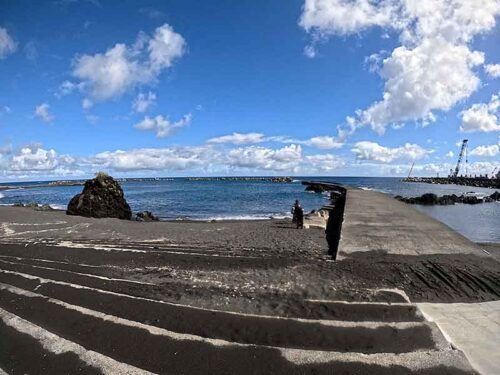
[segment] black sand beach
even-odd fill
[[[377,251],[348,254],[333,263],[328,256],[324,231],[320,229],[298,230],[287,220],[215,222],[168,222],[144,223],[111,219],[91,219],[66,215],[62,212],[39,212],[28,208],[0,207],[0,308],[60,336],[129,365],[159,373],[328,373],[334,368],[339,373],[406,373],[412,365],[415,374],[473,373],[460,353],[450,352],[453,358],[445,367],[446,359],[432,360],[432,365],[422,367],[421,355],[447,347],[435,325],[425,321],[413,302],[476,302],[500,299],[500,265],[487,254],[433,254],[413,255],[387,254]],[[23,373],[26,352],[20,351],[0,358],[0,367],[13,369],[12,373]],[[390,356],[391,367],[378,366],[373,363],[343,358],[349,353]],[[295,364],[282,358],[290,350],[306,350]],[[12,337],[11,327],[2,325],[2,346],[7,345],[4,337]],[[248,347],[219,347],[210,340],[221,340],[232,345],[252,345]],[[316,351],[320,357],[330,353],[331,359],[316,360],[306,359]],[[73,366],[87,373],[87,363],[76,361]],[[150,329],[165,330],[167,336],[145,333]],[[29,337],[8,338],[21,345]],[[33,359],[42,350],[34,343]],[[183,342],[170,335],[187,335]],[[190,361],[192,353],[197,353],[197,361]],[[402,367],[395,366],[397,353]],[[104,319],[99,314],[118,318]]]

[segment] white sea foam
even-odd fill
[[[267,215],[224,215],[209,217],[210,218],[195,219],[193,220],[200,221],[223,221],[234,220],[238,221],[253,220],[261,220],[282,219],[289,218],[292,216],[289,214],[271,214]]]
[[[0,199],[5,197],[5,195],[0,192]]]
[[[56,204],[49,204],[51,208],[55,209],[56,210],[66,210],[67,206],[66,205]]]

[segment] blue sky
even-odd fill
[[[83,178],[101,170],[120,176],[247,175],[404,175],[415,160],[415,174],[425,175],[446,174],[457,158],[457,141],[469,138],[469,172],[490,173],[499,164],[500,25],[500,3],[496,0],[483,0],[484,4],[471,0],[429,0],[416,7],[414,0],[386,0],[382,2],[325,0],[287,1],[104,1],[100,0],[20,1],[0,0],[0,180],[29,180],[45,178]]]

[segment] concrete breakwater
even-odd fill
[[[404,182],[414,182],[434,184],[451,184],[469,186],[491,188],[500,188],[500,178],[474,177],[458,177],[454,178],[442,177],[409,177],[402,180]]]
[[[290,177],[284,176],[279,176],[277,177],[192,177],[186,178],[190,181],[246,181],[250,182],[259,181],[268,181],[278,183],[290,183],[294,180]]]
[[[337,184],[318,182],[313,182],[303,181],[301,184],[306,185],[306,191],[312,191],[317,193],[330,192],[330,204],[322,207],[322,210],[328,211],[328,220],[327,220],[325,232],[328,245],[328,254],[334,259],[336,259],[338,251],[344,215],[344,211],[346,200],[347,189]]]

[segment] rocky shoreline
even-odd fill
[[[398,200],[409,204],[432,205],[453,205],[457,203],[475,205],[473,204],[488,203],[498,201],[500,201],[500,193],[497,191],[490,195],[491,196],[480,197],[476,195],[461,195],[459,196],[455,194],[439,196],[435,194],[431,193],[422,194],[424,195],[417,197],[403,197],[399,195],[393,197]]]

